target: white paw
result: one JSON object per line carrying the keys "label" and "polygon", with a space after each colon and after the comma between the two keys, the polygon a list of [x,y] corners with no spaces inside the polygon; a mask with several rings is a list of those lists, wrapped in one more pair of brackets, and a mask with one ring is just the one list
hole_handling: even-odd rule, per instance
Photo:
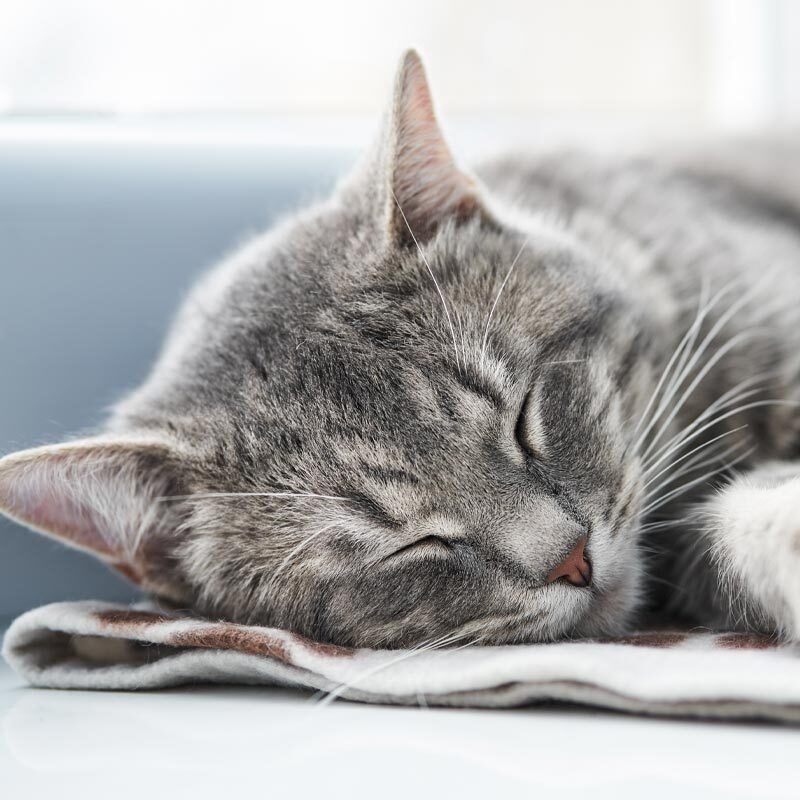
{"label": "white paw", "polygon": [[736,592],[743,592],[765,612],[781,632],[794,639],[800,639],[800,474],[796,465],[769,465],[752,475],[739,478],[722,490],[709,504],[708,525],[713,545],[712,552],[719,567],[723,587],[736,599]]}

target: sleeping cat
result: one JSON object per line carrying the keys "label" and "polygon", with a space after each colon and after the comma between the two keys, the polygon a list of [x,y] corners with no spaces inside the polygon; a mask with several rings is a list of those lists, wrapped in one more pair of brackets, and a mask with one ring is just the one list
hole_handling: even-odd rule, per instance
{"label": "sleeping cat", "polygon": [[575,153],[500,158],[468,174],[457,166],[438,128],[420,59],[409,51],[400,63],[389,111],[376,146],[330,198],[255,240],[201,281],[181,310],[160,359],[144,384],[116,406],[103,432],[95,437],[9,455],[0,462],[0,506],[10,517],[94,554],[165,601],[214,617],[287,628],[322,641],[372,647],[521,642],[621,634],[650,610],[715,628],[758,629],[800,639],[800,330],[800,144],[763,141],[647,157],[614,158]]}

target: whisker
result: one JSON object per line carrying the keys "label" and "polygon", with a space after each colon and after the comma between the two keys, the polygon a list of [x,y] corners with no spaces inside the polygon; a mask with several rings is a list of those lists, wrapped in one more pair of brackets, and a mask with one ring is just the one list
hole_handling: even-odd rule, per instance
{"label": "whisker", "polygon": [[677,520],[673,519],[651,522],[642,524],[639,529],[642,532],[649,532],[677,527],[684,524],[686,520],[682,518]]}
{"label": "whisker", "polygon": [[458,324],[461,342],[462,359],[465,366],[466,364],[467,356],[466,343],[465,339],[464,332],[461,315],[457,314],[454,308],[453,314]]}
{"label": "whisker", "polygon": [[487,318],[484,335],[482,343],[480,361],[481,367],[483,367],[490,326],[492,318],[502,293],[521,255],[528,243],[527,237],[523,242],[506,275],[498,291]]}
{"label": "whisker", "polygon": [[445,297],[425,255],[393,190],[391,190],[395,202],[407,228],[434,284],[443,306],[444,311],[451,333],[456,361],[457,369],[461,370],[458,354],[458,349],[454,327]]}
{"label": "whisker", "polygon": [[[677,442],[675,443],[649,467],[645,471],[645,477],[649,476],[653,471],[666,462],[666,466],[662,467],[658,475],[668,471],[685,458],[698,451],[711,445],[721,438],[747,427],[747,425],[741,426],[732,431],[728,431],[721,435],[699,445],[684,455],[672,461],[669,459],[677,453],[680,453],[689,441],[689,434],[693,432],[694,426],[694,424],[676,436]],[[700,456],[704,455],[701,451]],[[654,479],[659,476],[653,476]],[[691,459],[692,462],[696,459]]]}
{"label": "whisker", "polygon": [[[711,288],[710,279],[706,277],[703,281],[700,293],[700,306],[695,324],[689,327],[694,329],[686,346],[677,362],[666,392],[668,400],[672,392],[674,382],[682,375],[687,362],[694,350],[695,344],[702,329],[702,323],[717,304],[733,286],[736,281],[731,281],[720,290],[710,303],[707,298]],[[706,298],[704,307],[703,298]]]}
{"label": "whisker", "polygon": [[304,539],[291,550],[272,573],[269,578],[267,591],[270,591],[277,579],[283,571],[290,563],[296,554],[323,533],[337,525],[336,521],[325,526],[319,530],[313,533]]}
{"label": "whisker", "polygon": [[764,373],[744,380],[718,398],[685,427],[679,431],[645,461],[647,472],[652,471],[674,452],[681,449],[688,441],[686,437],[700,426],[703,422],[714,414],[757,394],[764,391],[764,388],[742,391],[745,387],[765,381],[772,373]]}
{"label": "whisker", "polygon": [[682,477],[706,468],[715,463],[719,471],[725,468],[725,459],[729,457],[746,446],[747,441],[739,441],[710,456],[706,453],[701,453],[678,470],[659,483],[654,489],[647,493],[646,500],[657,499],[662,491],[673,482]]}
{"label": "whisker", "polygon": [[758,448],[752,447],[731,462],[709,471],[702,475],[683,484],[645,506],[641,513],[645,516],[659,509],[671,501],[684,494],[696,486],[719,474],[724,469],[729,469],[748,457]]}
{"label": "whisker", "polygon": [[[666,461],[675,453],[682,449],[698,435],[719,422],[731,416],[720,413],[733,407],[732,413],[736,414],[738,410],[747,410],[742,401],[759,393],[758,391],[744,392],[727,402],[720,405],[713,404],[682,430],[677,433],[658,451],[654,454],[652,460],[648,463],[646,468],[648,472],[653,470]],[[763,402],[779,404],[784,401],[763,401]],[[702,425],[708,420],[708,424]]]}
{"label": "whisker", "polygon": [[726,447],[727,442],[717,441],[712,446],[700,450],[683,464],[669,477],[664,480],[661,485],[665,485],[671,482],[673,478],[704,467],[710,465],[723,459],[728,455],[744,445],[749,439],[745,438],[734,442]]}
{"label": "whisker", "polygon": [[583,358],[579,359],[570,359],[542,362],[541,366],[565,365],[572,364],[580,363],[584,363],[589,359]]}
{"label": "whisker", "polygon": [[[681,372],[671,384],[666,397],[662,402],[657,413],[648,426],[648,430],[652,428],[680,387],[718,334],[736,313],[756,296],[766,281],[771,278],[773,272],[769,272],[745,293],[722,314],[700,344]],[[661,426],[658,433],[645,452],[645,457],[668,427],[668,422]],[[678,407],[682,406],[699,382],[696,378],[690,389],[685,392]],[[747,330],[732,338],[735,340],[748,334]],[[711,367],[707,364],[702,373],[703,377]],[[736,281],[729,283],[723,292],[734,285]],[[718,293],[713,303],[717,303],[722,293]],[[711,360],[715,363],[720,357],[716,354]],[[673,409],[669,422],[678,411]],[[730,349],[730,340],[723,348]],[[644,434],[636,444],[640,445],[643,440]]]}
{"label": "whisker", "polygon": [[[644,484],[645,489],[662,475],[671,470],[682,461],[688,458],[693,454],[709,447],[720,440],[744,429],[748,427],[747,425],[742,425],[730,431],[728,431],[701,444],[691,450],[662,469],[656,474],[649,478]],[[645,469],[644,477],[648,477],[648,471]]]}
{"label": "whisker", "polygon": [[350,498],[339,496],[333,496],[313,493],[265,492],[210,492],[208,493],[200,493],[163,496],[156,498],[157,502],[173,500],[220,498],[255,497],[285,498],[298,499],[317,499],[346,501]]}
{"label": "whisker", "polygon": [[710,428],[722,421],[738,413],[755,408],[773,406],[777,406],[800,407],[800,402],[796,401],[782,400],[765,400],[746,404],[742,406],[738,406],[731,410],[714,418],[704,425],[690,436],[686,437],[683,444],[686,444]]}
{"label": "whisker", "polygon": [[[714,353],[688,386],[674,406],[643,454],[645,460],[676,416],[692,395],[697,387],[716,364],[730,351],[743,341],[765,333],[763,329],[751,329],[740,333],[734,336]],[[697,362],[692,358],[692,365]]]}
{"label": "whisker", "polygon": [[[707,315],[721,298],[728,287],[724,287],[711,301],[704,303],[703,299],[708,292],[707,283],[704,282],[697,314],[693,322],[680,341],[665,367],[633,433],[636,434],[646,419],[657,399],[664,383],[669,379],[674,365],[680,360],[681,370],[685,362],[681,356],[682,352],[691,350],[704,320]],[[638,451],[649,432],[658,420],[669,401],[670,395],[668,390],[667,396],[662,399],[652,418],[634,446],[634,452]],[[670,380],[670,389],[673,384]]]}
{"label": "whisker", "polygon": [[[451,634],[446,634],[428,642],[424,642],[409,650],[404,650],[397,657],[369,669],[365,670],[346,682],[342,683],[334,689],[328,692],[315,703],[315,707],[320,708],[329,705],[347,691],[352,688],[356,688],[356,684],[397,664],[433,651],[440,650],[450,644],[460,640],[464,637]],[[468,642],[463,646],[469,646],[475,642]]]}

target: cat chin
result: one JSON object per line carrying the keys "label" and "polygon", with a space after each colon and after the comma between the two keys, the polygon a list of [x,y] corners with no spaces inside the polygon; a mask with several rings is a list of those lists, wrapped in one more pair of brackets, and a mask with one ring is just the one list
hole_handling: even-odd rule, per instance
{"label": "cat chin", "polygon": [[642,587],[641,577],[638,572],[632,572],[624,579],[619,581],[612,587],[595,595],[590,607],[579,624],[575,627],[573,635],[580,638],[590,638],[621,635],[630,632],[633,623],[641,603]]}
{"label": "cat chin", "polygon": [[565,585],[555,585],[548,587],[546,601],[550,610],[543,623],[528,632],[518,641],[535,642],[550,642],[562,640],[616,636],[630,632],[637,611],[640,606],[642,580],[638,571],[632,571],[610,583],[606,581],[604,588],[578,589]]}
{"label": "cat chin", "polygon": [[622,635],[630,632],[643,599],[644,585],[643,565],[638,549],[637,537],[631,533],[624,537],[618,529],[613,536],[610,530],[598,531],[593,552],[593,559],[595,580],[591,593],[591,601],[582,611],[581,617],[566,635],[573,638],[590,638]]}

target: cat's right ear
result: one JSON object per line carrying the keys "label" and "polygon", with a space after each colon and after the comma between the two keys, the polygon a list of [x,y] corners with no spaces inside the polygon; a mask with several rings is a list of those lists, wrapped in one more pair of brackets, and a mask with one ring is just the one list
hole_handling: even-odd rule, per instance
{"label": "cat's right ear", "polygon": [[480,191],[475,179],[459,169],[445,140],[435,115],[431,93],[420,57],[414,50],[408,50],[402,57],[396,73],[393,95],[376,151],[371,161],[370,180],[377,184],[376,212],[382,214],[382,223],[391,242],[401,245],[427,241],[447,220],[462,221],[479,214],[488,217],[480,198]]}

